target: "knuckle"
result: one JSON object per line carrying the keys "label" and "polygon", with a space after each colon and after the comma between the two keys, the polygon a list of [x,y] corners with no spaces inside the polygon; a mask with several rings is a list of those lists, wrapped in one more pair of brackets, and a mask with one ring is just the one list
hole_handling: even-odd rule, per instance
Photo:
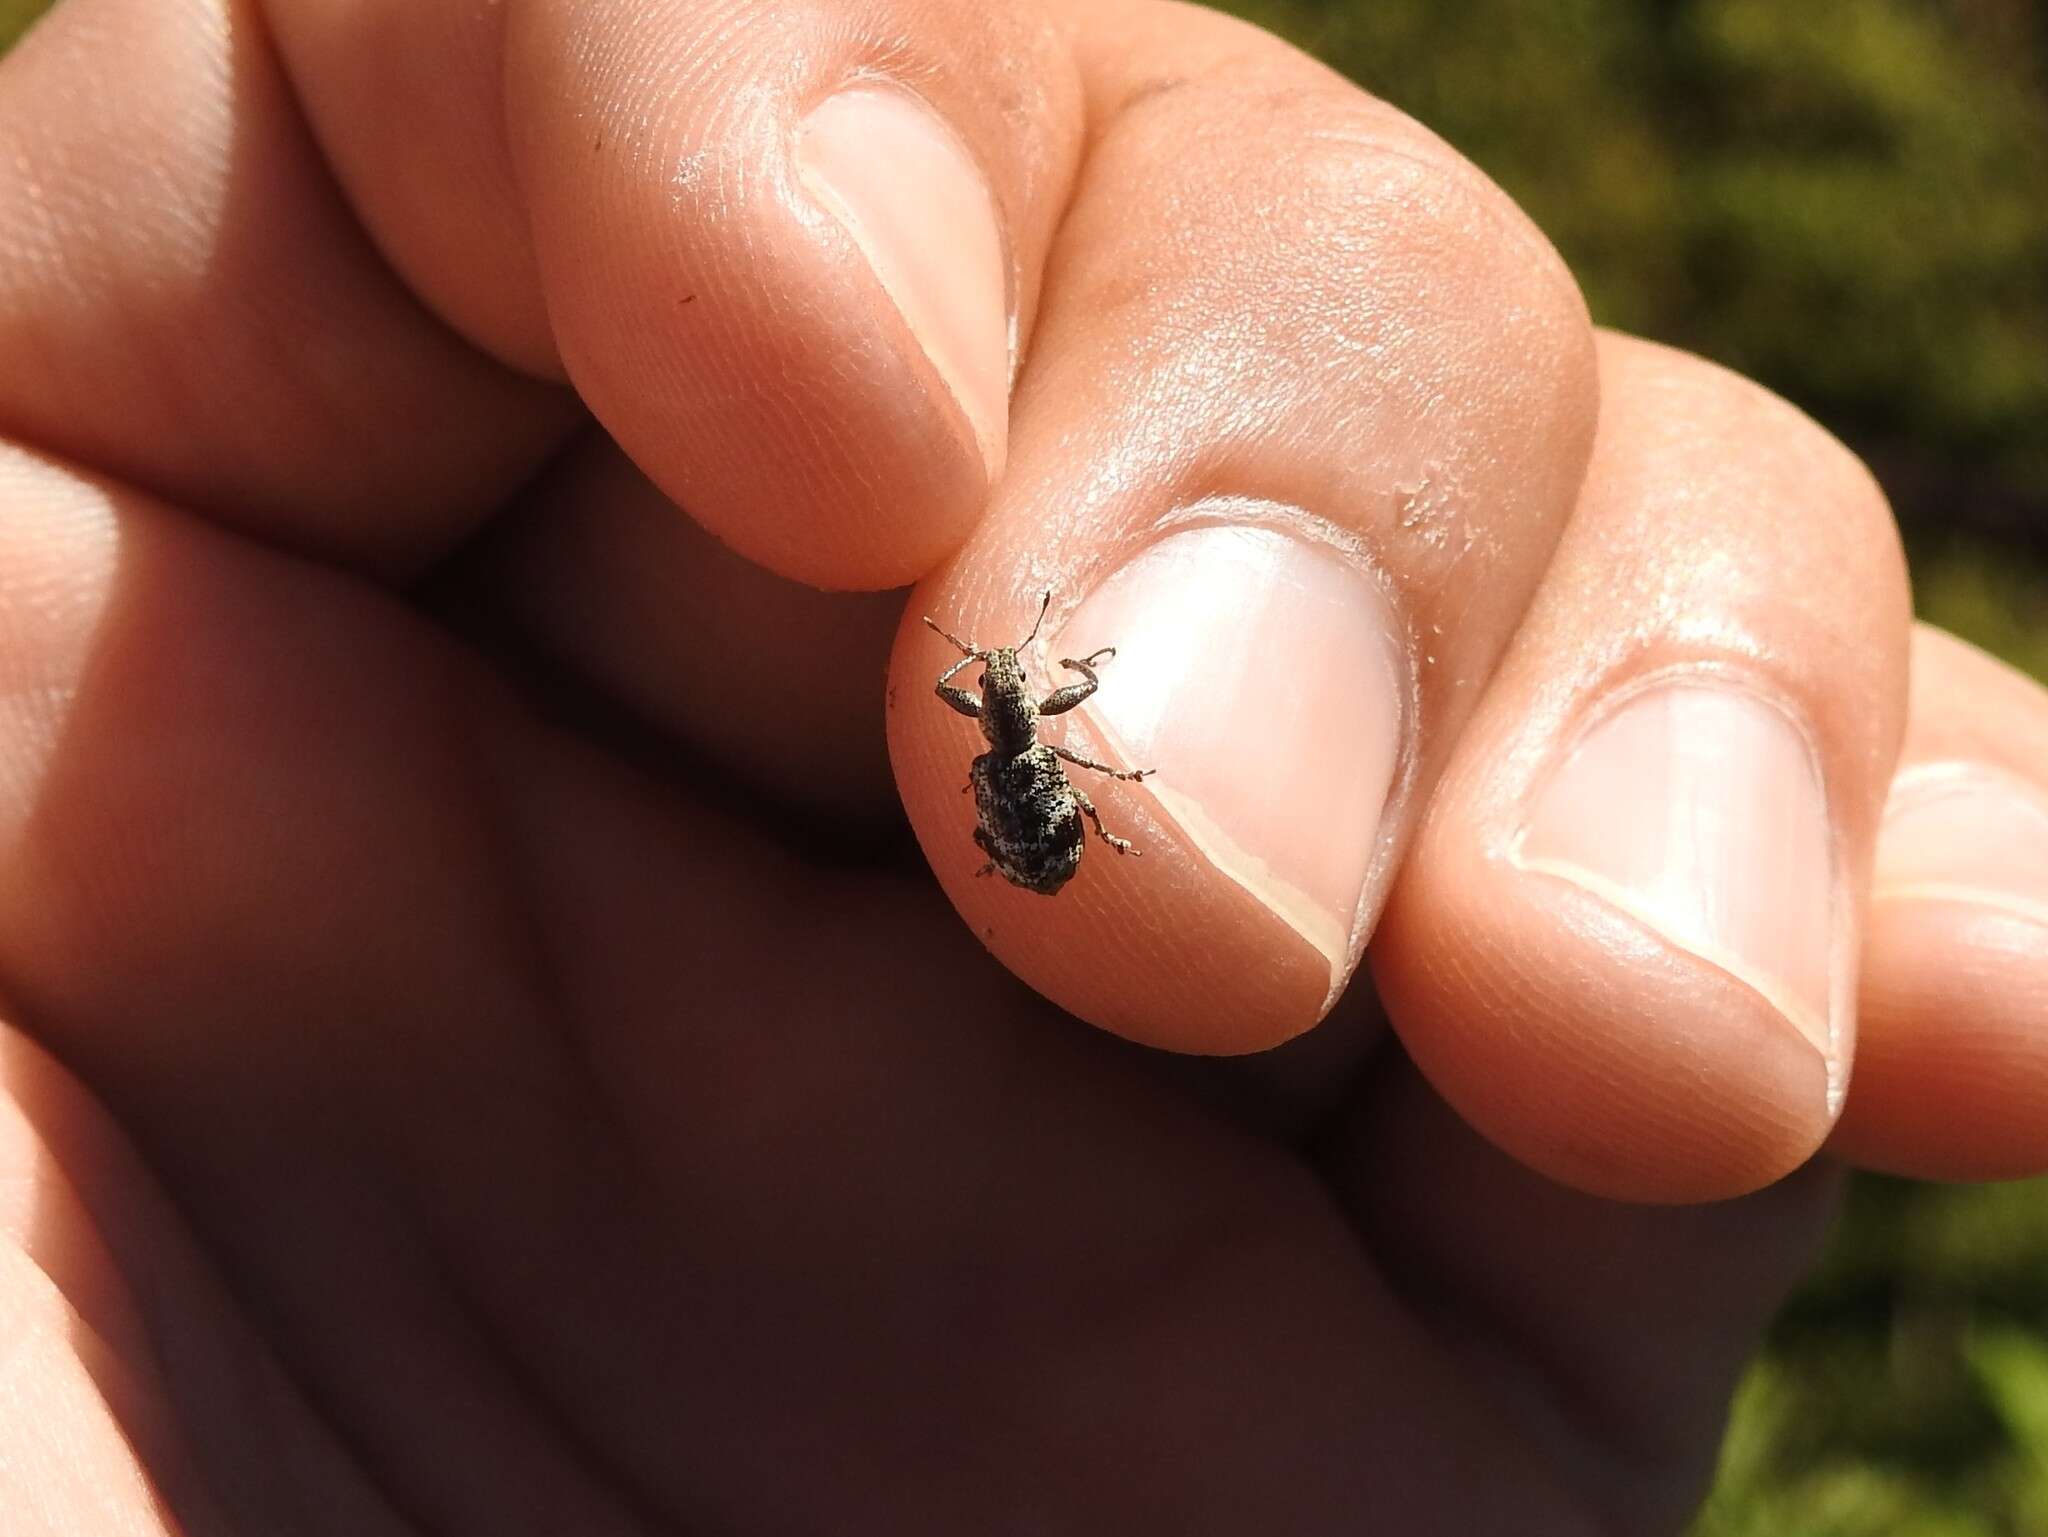
{"label": "knuckle", "polygon": [[1848,697],[1857,684],[1871,690],[1895,675],[1885,669],[1902,656],[1911,611],[1903,547],[1887,502],[1874,477],[1851,450],[1800,410],[1760,385],[1702,358],[1631,338],[1608,335],[1601,342],[1602,416],[1591,473],[1574,524],[1584,528],[1574,578],[1582,602],[1607,604],[1618,589],[1638,610],[1660,616],[1657,626],[1750,657],[1770,657],[1813,690]]}
{"label": "knuckle", "polygon": [[[1717,483],[1739,478],[1750,496],[1769,502],[1780,518],[1803,526],[1837,550],[1866,550],[1880,560],[1903,567],[1892,510],[1875,476],[1854,451],[1798,407],[1757,382],[1697,355],[1638,341],[1613,338],[1607,349],[1625,348],[1633,365],[1616,374],[1626,387],[1648,399],[1628,413],[1632,421],[1652,409],[1674,441],[1663,450]],[[1732,499],[1736,488],[1728,486],[1722,499]]]}
{"label": "knuckle", "polygon": [[1428,259],[1434,265],[1501,256],[1508,279],[1521,289],[1528,279],[1553,284],[1576,303],[1576,289],[1550,246],[1510,197],[1452,148],[1412,118],[1317,68],[1309,82],[1226,63],[1198,76],[1144,92],[1126,105],[1097,148],[1121,161],[1130,191],[1161,212],[1176,211],[1190,241],[1241,246],[1273,269],[1328,281],[1380,272],[1386,259]]}
{"label": "knuckle", "polygon": [[1310,359],[1315,367],[1275,400],[1382,379],[1389,348],[1429,369],[1413,383],[1424,396],[1440,391],[1448,376],[1491,379],[1532,407],[1579,400],[1591,379],[1590,322],[1576,284],[1553,249],[1506,194],[1420,124],[1313,65],[1227,60],[1202,72],[1157,85],[1129,100],[1096,141],[1088,177],[1104,195],[1067,231],[1078,258],[1067,270],[1090,315],[1133,340],[1132,351],[1156,364],[1207,351],[1227,354],[1231,366],[1210,376],[1241,378],[1246,367],[1287,371],[1276,359]]}

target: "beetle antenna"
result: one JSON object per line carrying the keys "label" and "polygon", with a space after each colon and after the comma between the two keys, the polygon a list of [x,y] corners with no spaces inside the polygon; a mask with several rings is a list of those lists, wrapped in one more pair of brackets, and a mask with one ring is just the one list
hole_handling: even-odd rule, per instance
{"label": "beetle antenna", "polygon": [[926,625],[947,640],[968,657],[975,657],[983,654],[982,650],[963,641],[937,625],[928,614],[923,620]]}
{"label": "beetle antenna", "polygon": [[1040,610],[1030,633],[1016,648],[1021,651],[1032,644],[1041,626],[1050,603],[1050,588],[1043,595]]}

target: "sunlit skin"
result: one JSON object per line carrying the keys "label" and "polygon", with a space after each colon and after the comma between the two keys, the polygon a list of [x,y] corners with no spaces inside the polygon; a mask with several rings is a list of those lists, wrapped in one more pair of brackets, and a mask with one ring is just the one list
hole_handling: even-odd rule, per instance
{"label": "sunlit skin", "polygon": [[[0,1507],[9,1533],[287,1533],[1676,1532],[1705,1486],[1735,1372],[1817,1246],[1837,1180],[1824,1058],[1755,989],[1506,857],[1527,793],[1610,692],[1669,666],[1740,677],[1806,734],[1840,866],[1842,957],[1864,980],[1840,1149],[1902,1173],[2014,1174],[2048,1166],[2047,931],[1968,870],[1885,889],[1885,805],[1896,772],[1963,760],[2047,795],[2048,699],[1977,652],[1911,627],[1895,530],[1868,476],[1812,422],[1696,358],[1594,332],[1565,270],[1509,200],[1432,136],[1256,30],[1153,0],[459,5],[438,0],[66,0],[0,73],[0,1149]],[[1051,656],[1120,647],[1096,694],[1052,723],[1086,757],[1144,681],[1134,634],[1069,636],[1080,606],[1194,509],[1276,530],[1297,585],[1262,607],[1216,611],[1250,647],[1158,731],[1205,731],[1218,762],[1132,755],[1159,778],[1090,786],[1142,859],[1089,857],[1055,900],[988,878],[961,787],[975,735],[930,693],[946,657],[921,616],[981,640],[1026,634],[1048,587]],[[1341,788],[1371,731],[1401,735],[1358,885],[1351,948],[1314,945],[1251,862],[1223,870],[1232,753]],[[1401,697],[1328,762],[1202,717],[1247,676],[1263,709],[1332,661],[1322,625],[1365,571],[1400,626]],[[850,105],[966,172],[886,277],[841,226],[896,217],[879,182],[831,207],[791,163],[817,102],[880,73],[916,95]],[[982,177],[1002,228],[951,243]],[[1942,1041],[1959,1009],[1991,1022],[1960,1059]],[[1000,282],[927,259],[1000,250]],[[1274,823],[1317,854],[1314,806]],[[869,174],[818,144],[820,175]]]}

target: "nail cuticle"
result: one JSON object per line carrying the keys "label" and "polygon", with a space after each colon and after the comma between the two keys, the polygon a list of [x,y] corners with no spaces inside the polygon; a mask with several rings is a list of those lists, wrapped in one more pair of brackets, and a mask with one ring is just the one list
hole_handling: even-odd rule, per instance
{"label": "nail cuticle", "polygon": [[2008,795],[2048,817],[2048,794],[2038,791],[2016,775],[1988,764],[1957,759],[1922,762],[1896,775],[1887,798],[1884,815],[1887,821],[1901,814],[1950,797],[1987,792]]}

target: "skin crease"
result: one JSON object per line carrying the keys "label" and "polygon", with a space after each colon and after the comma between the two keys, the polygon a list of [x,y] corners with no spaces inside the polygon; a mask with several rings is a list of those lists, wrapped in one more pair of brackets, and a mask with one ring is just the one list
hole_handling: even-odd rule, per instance
{"label": "skin crease", "polygon": [[[1820,1237],[1835,1175],[1823,1161],[1714,1204],[1623,1205],[1541,1176],[1499,1144],[1595,1189],[1631,1172],[1661,1201],[1748,1188],[1796,1164],[1824,1125],[1769,1080],[1687,1095],[1700,1063],[1626,1030],[1665,989],[1699,1006],[1700,974],[1619,927],[1509,1015],[1497,1001],[1557,939],[1487,864],[1499,801],[1614,657],[1660,632],[1627,551],[1689,529],[1693,610],[1745,623],[1786,693],[1839,675],[1856,699],[1813,718],[1852,879],[1869,863],[1908,676],[1895,549],[1853,468],[1808,423],[1696,361],[1592,335],[1564,273],[1512,206],[1428,135],[1250,28],[1166,5],[651,4],[67,0],[0,71],[0,878],[0,1337],[8,1341],[0,1508],[26,1533],[1354,1531],[1568,1533],[1677,1531],[1705,1481],[1733,1374]],[[1362,981],[1328,1003],[1329,971],[1119,786],[1100,803],[1145,859],[1091,858],[1059,899],[961,885],[972,727],[934,700],[928,612],[977,637],[1021,635],[1045,585],[1069,594],[1216,497],[1374,565],[1406,622],[1445,639],[1416,663],[1406,763],[1366,905],[1386,907],[1371,961],[1425,979],[1392,1021],[1479,1129],[1414,1069]],[[777,158],[808,91],[854,67],[898,77],[953,122],[987,175],[1013,260],[1020,357],[1005,478],[984,503],[977,453],[846,241],[805,217]],[[1973,926],[1896,910],[1868,926],[1857,1157],[1891,1167],[2044,1165],[2034,1072],[2039,974],[2021,947],[1985,965]],[[1925,639],[1907,745],[2038,775],[2048,701],[1950,642]],[[1702,531],[1728,487],[1827,490],[1841,516],[1786,519],[1769,556],[1822,574],[1791,594],[1760,578],[1750,522]],[[1968,1073],[1920,1080],[1951,1128],[1936,1143],[1897,1109],[1960,1001],[1995,1018]],[[1636,1070],[1642,1093],[1595,1104],[1596,1157],[1558,1146],[1541,1099],[1605,1062]],[[1654,417],[1660,391],[1751,413],[1678,471]],[[1148,1038],[1211,1050],[1308,1033],[1242,1065],[1139,1049],[1060,1011],[1104,1001]],[[1427,464],[1448,489],[1452,540],[1404,539],[1389,495]],[[1531,1101],[1481,1105],[1487,1039]],[[1461,1038],[1460,987],[1503,1029]],[[1566,1045],[1525,1057],[1519,1028]]]}

